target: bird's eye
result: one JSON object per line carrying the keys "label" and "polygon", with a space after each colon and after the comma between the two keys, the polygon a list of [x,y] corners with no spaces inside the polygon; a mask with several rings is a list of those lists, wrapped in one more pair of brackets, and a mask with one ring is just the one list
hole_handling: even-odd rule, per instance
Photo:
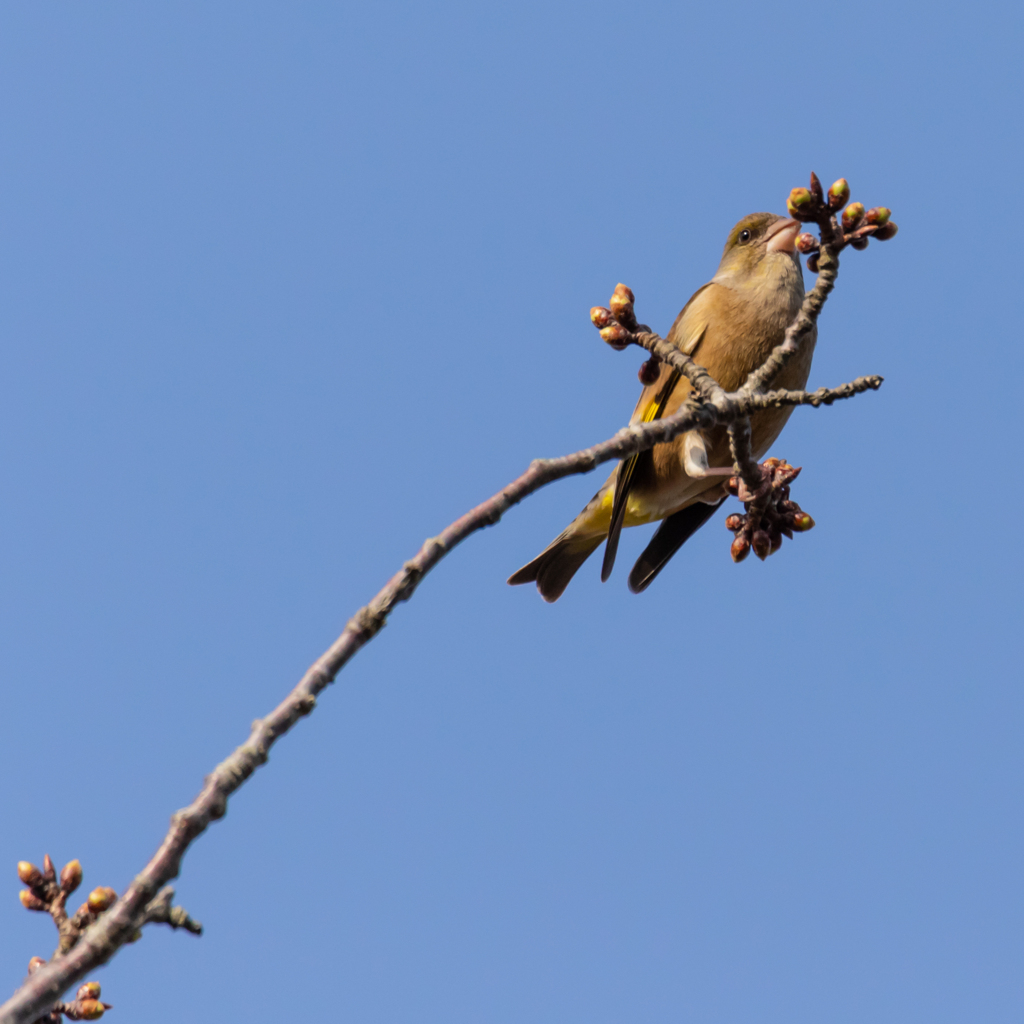
{"label": "bird's eye", "polygon": [[748,229],[744,229],[739,235],[739,239],[740,243],[745,243],[749,241],[751,237],[751,233]]}

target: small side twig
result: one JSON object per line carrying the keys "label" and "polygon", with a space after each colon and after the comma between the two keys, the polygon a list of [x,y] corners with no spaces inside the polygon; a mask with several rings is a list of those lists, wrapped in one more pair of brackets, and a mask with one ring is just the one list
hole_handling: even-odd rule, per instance
{"label": "small side twig", "polygon": [[171,906],[175,890],[169,885],[162,888],[158,894],[147,906],[138,927],[151,923],[160,923],[169,925],[174,930],[182,928],[194,935],[202,935],[203,929],[202,924],[191,917],[182,906]]}

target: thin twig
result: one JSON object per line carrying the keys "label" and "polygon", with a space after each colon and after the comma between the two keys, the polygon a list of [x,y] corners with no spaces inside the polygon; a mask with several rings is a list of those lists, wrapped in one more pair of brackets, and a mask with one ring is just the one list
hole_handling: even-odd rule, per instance
{"label": "thin twig", "polygon": [[735,471],[751,491],[756,491],[762,483],[762,471],[752,452],[751,439],[751,426],[749,416],[743,415],[728,425],[730,446]]}

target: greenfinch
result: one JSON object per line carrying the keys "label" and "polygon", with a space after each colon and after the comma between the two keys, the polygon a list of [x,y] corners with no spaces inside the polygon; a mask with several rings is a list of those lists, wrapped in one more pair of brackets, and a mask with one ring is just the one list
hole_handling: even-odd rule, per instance
{"label": "greenfinch", "polygon": [[[602,541],[607,540],[602,579],[610,575],[622,527],[662,521],[629,575],[629,587],[635,594],[644,591],[683,543],[711,517],[726,497],[725,482],[731,474],[732,458],[725,426],[706,431],[693,430],[621,462],[584,509],[545,550],[507,580],[513,585],[535,582],[542,597],[551,603],[559,598],[577,570]],[[802,226],[795,220],[768,213],[755,213],[744,218],[730,231],[716,275],[693,295],[674,322],[666,339],[705,368],[726,391],[736,390],[763,363],[798,313],[804,297],[803,274],[794,244]],[[643,389],[630,422],[648,422],[674,413],[688,399],[692,386],[664,362],[657,380]],[[792,408],[762,410],[751,417],[752,449],[759,460],[780,434]],[[817,330],[803,340],[801,348],[771,383],[773,387],[803,389],[808,378]]]}

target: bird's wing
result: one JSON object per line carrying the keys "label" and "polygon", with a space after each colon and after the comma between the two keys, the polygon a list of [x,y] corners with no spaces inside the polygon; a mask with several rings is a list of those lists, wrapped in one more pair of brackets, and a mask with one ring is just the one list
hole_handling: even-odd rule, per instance
{"label": "bird's wing", "polygon": [[709,306],[716,290],[722,286],[709,282],[696,291],[680,312],[665,338],[686,355],[693,356],[707,329],[709,321]]}
{"label": "bird's wing", "polygon": [[[650,449],[632,456],[620,463],[615,484],[615,494],[601,574],[602,583],[608,579],[613,568],[619,539],[628,503],[628,497],[639,461],[644,456],[650,459]],[[649,402],[639,422],[652,422],[660,417],[669,397],[679,381],[681,374],[678,370],[673,369],[654,401]]]}
{"label": "bird's wing", "polygon": [[[609,578],[614,565],[619,540],[628,505],[628,498],[641,459],[651,459],[650,449],[632,456],[620,463],[616,479],[614,500],[601,573],[602,583]],[[707,332],[708,320],[704,314],[702,297],[712,285],[708,284],[695,292],[675,321],[667,339],[686,354],[693,356]],[[681,376],[678,370],[673,369],[660,389],[656,385],[644,389],[630,422],[651,422],[660,418]]]}

